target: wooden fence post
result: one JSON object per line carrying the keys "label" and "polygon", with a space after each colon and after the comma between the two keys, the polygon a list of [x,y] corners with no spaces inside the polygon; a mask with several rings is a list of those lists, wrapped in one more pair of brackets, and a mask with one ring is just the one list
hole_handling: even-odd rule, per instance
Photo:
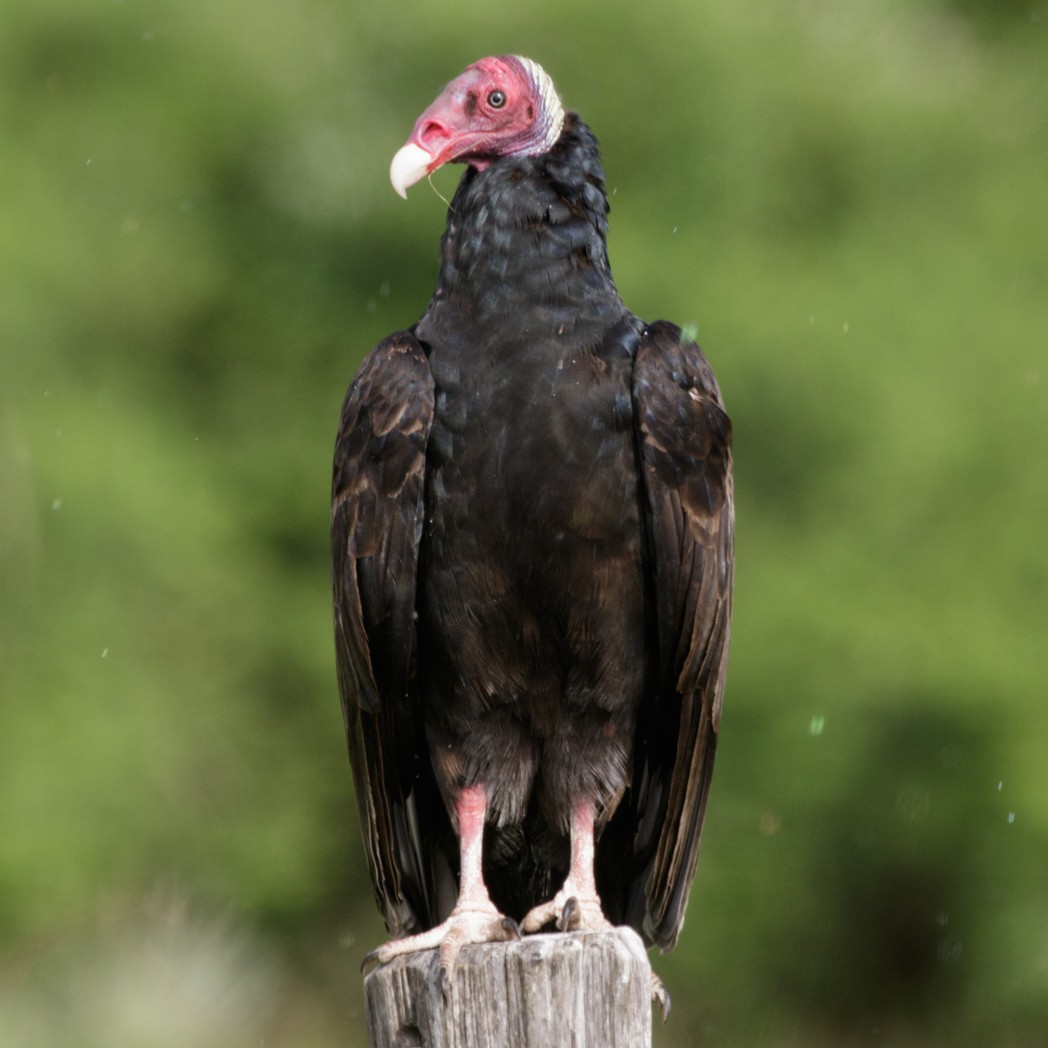
{"label": "wooden fence post", "polygon": [[640,937],[628,927],[605,932],[531,935],[519,941],[463,947],[459,954],[447,999],[442,993],[436,979],[436,950],[402,957],[367,974],[364,987],[369,1048],[631,1048],[651,1048],[651,969]]}

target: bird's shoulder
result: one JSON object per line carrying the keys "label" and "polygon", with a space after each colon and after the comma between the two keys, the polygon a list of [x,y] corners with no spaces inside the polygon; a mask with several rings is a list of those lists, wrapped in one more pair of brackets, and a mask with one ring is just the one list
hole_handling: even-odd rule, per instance
{"label": "bird's shoulder", "polygon": [[637,348],[633,374],[633,392],[644,467],[652,471],[660,483],[678,492],[684,504],[703,516],[715,515],[725,500],[730,500],[730,463],[732,427],[712,368],[700,347],[676,325],[664,320],[647,325]]}
{"label": "bird's shoulder", "polygon": [[367,356],[350,386],[343,404],[336,441],[333,483],[333,507],[337,510],[345,499],[359,498],[371,487],[377,495],[392,495],[402,486],[410,473],[419,468],[433,414],[434,384],[428,360],[422,344],[412,331],[404,329],[383,339]]}

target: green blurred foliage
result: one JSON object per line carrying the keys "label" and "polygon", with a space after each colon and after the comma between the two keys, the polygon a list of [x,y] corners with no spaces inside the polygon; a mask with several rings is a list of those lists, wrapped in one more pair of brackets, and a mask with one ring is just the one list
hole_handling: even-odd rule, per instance
{"label": "green blurred foliage", "polygon": [[[659,3],[619,7],[547,0],[526,7],[298,2],[8,0],[0,43],[0,696],[0,1037],[5,1045],[363,1044],[357,960],[381,938],[355,825],[332,665],[326,535],[330,453],[343,389],[369,346],[419,315],[432,290],[445,207],[424,183],[403,204],[385,182],[388,161],[421,110],[451,76],[480,55],[510,50],[538,58],[602,138],[613,206],[611,253],[621,292],[640,315],[696,325],[735,419],[738,507],[737,600],[729,690],[704,851],[681,947],[656,963],[676,1001],[658,1045],[1036,1045],[1048,1029],[1048,717],[1046,713],[1048,354],[1048,51],[1044,5],[921,0]],[[448,197],[458,173],[445,170],[433,182]]]}

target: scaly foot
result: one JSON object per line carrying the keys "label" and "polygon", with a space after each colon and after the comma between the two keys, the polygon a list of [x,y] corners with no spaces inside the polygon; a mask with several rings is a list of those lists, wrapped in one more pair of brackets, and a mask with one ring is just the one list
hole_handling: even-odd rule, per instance
{"label": "scaly foot", "polygon": [[397,957],[416,952],[439,949],[438,964],[438,976],[442,990],[446,995],[450,989],[450,979],[458,953],[462,946],[475,943],[507,941],[520,938],[520,929],[515,921],[499,912],[492,903],[477,903],[457,907],[443,923],[425,932],[385,943],[369,953],[362,962],[362,971],[374,964],[385,964]]}
{"label": "scaly foot", "polygon": [[583,891],[577,888],[570,877],[554,898],[533,908],[525,917],[521,925],[523,932],[536,932],[549,923],[554,922],[559,931],[605,931],[614,927],[604,916],[599,898],[594,891]]}

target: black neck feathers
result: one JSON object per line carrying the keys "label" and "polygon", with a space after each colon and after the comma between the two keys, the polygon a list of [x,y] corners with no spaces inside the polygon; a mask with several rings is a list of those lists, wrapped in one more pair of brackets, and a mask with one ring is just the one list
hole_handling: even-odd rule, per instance
{"label": "black neck feathers", "polygon": [[569,112],[561,137],[549,152],[534,157],[501,157],[482,171],[466,169],[450,206],[447,227],[441,241],[441,267],[434,299],[417,327],[424,342],[430,333],[455,327],[456,314],[469,322],[474,331],[492,326],[500,329],[515,314],[545,312],[555,323],[558,310],[605,316],[622,307],[613,283],[606,247],[608,205],[597,139],[577,115]]}

